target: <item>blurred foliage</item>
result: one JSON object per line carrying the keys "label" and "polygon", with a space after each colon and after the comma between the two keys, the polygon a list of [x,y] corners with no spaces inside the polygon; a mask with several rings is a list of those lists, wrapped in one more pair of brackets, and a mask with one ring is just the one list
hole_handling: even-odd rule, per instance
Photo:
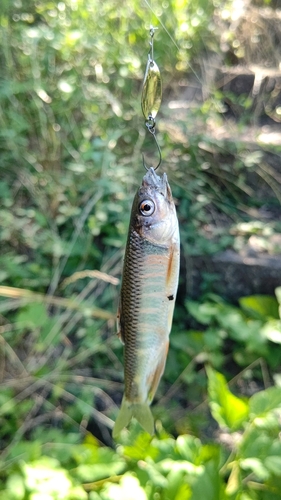
{"label": "blurred foliage", "polygon": [[[43,427],[37,429],[37,440],[24,442],[13,450],[13,457],[9,463],[9,477],[0,495],[4,500],[45,499],[65,500],[86,499],[95,500],[138,499],[143,500],[157,498],[165,500],[196,499],[202,497],[207,500],[228,499],[279,499],[281,475],[280,458],[279,420],[281,415],[281,390],[279,386],[269,388],[246,399],[237,398],[229,391],[224,376],[210,368],[208,370],[210,407],[214,418],[220,426],[220,432],[228,436],[230,447],[226,448],[217,443],[203,444],[197,437],[190,435],[182,435],[175,439],[165,433],[159,421],[157,436],[152,438],[139,430],[138,424],[132,425],[130,433],[126,430],[122,431],[120,442],[115,451],[105,447],[101,447],[92,435],[88,434],[82,443],[75,442],[75,436],[68,433],[67,437],[54,430],[48,434]],[[17,455],[22,457],[17,463]],[[38,439],[41,430],[41,440]]]}
{"label": "blurred foliage", "polygon": [[[197,302],[180,297],[165,374],[153,410],[156,417],[157,437],[150,438],[133,422],[129,431],[124,430],[115,449],[110,434],[123,388],[122,347],[114,332],[122,254],[127,232],[132,195],[142,175],[141,154],[152,146],[141,121],[140,92],[149,46],[148,28],[151,22],[158,27],[154,51],[165,83],[165,97],[178,97],[175,84],[187,78],[203,90],[184,120],[178,119],[170,130],[166,110],[163,114],[164,127],[160,126],[159,139],[165,163],[169,161],[169,177],[178,201],[183,256],[211,254],[233,245],[238,251],[253,234],[272,254],[279,251],[268,244],[268,236],[280,231],[280,223],[253,221],[249,211],[265,205],[276,207],[281,198],[272,168],[264,163],[264,152],[258,147],[250,148],[241,141],[219,140],[206,134],[206,126],[221,127],[228,102],[246,113],[239,126],[252,122],[253,101],[246,95],[235,96],[228,90],[218,88],[207,70],[206,59],[220,54],[221,28],[231,23],[232,2],[197,0],[152,2],[153,14],[148,1],[136,2],[73,0],[58,1],[2,0],[0,12],[0,245],[0,500],[148,499],[273,500],[280,498],[280,410],[281,404],[280,355],[277,347],[281,343],[280,288],[275,297],[258,296],[242,297],[237,307],[210,293]],[[205,231],[219,218],[231,223],[231,232],[218,226],[210,239]],[[262,191],[266,185],[266,203],[249,181],[249,175],[256,175]],[[278,119],[278,106],[272,93],[269,112]],[[226,44],[235,49],[235,40],[230,29]],[[242,46],[244,41],[242,28],[236,32]],[[224,6],[224,21],[217,15]],[[279,156],[278,146],[270,153]],[[235,394],[228,388],[235,385]]]}

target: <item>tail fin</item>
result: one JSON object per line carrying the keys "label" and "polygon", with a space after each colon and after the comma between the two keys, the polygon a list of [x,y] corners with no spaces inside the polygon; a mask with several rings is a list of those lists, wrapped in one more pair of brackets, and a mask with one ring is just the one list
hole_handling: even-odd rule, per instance
{"label": "tail fin", "polygon": [[124,427],[126,427],[132,418],[135,417],[146,432],[150,434],[154,434],[154,420],[150,409],[148,403],[131,403],[123,397],[121,407],[114,426],[112,435],[114,439],[120,432]]}

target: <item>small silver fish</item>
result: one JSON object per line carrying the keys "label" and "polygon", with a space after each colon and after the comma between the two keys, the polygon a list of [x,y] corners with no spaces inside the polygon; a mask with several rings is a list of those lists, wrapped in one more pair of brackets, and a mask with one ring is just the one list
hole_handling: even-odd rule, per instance
{"label": "small silver fish", "polygon": [[133,202],[124,262],[119,312],[120,336],[124,344],[125,384],[125,389],[120,411],[117,417],[113,431],[113,438],[135,417],[147,432],[154,434],[154,420],[149,406],[153,399],[165,367],[169,344],[169,338],[178,284],[180,247],[178,221],[170,187],[165,173],[160,178],[151,167],[143,178],[142,184],[136,194]]}

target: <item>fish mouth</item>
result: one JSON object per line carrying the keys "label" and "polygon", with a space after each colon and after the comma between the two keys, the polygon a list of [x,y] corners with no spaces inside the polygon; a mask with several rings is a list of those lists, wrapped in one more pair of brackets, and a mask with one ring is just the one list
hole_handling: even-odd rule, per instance
{"label": "fish mouth", "polygon": [[158,176],[155,171],[153,167],[151,167],[147,172],[143,178],[142,183],[142,187],[147,188],[152,188],[158,191],[166,198],[169,190],[169,187],[166,173],[164,173],[162,177]]}

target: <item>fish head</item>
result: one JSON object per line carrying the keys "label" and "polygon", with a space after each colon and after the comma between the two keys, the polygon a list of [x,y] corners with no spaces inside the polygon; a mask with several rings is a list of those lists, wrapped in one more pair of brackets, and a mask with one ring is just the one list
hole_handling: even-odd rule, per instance
{"label": "fish head", "polygon": [[171,241],[178,230],[178,224],[175,207],[170,186],[168,182],[167,175],[164,173],[162,177],[158,176],[151,167],[143,178],[141,186],[137,192],[135,198],[132,211],[132,225],[134,230],[138,232],[140,236],[148,240],[153,244],[168,245]]}

